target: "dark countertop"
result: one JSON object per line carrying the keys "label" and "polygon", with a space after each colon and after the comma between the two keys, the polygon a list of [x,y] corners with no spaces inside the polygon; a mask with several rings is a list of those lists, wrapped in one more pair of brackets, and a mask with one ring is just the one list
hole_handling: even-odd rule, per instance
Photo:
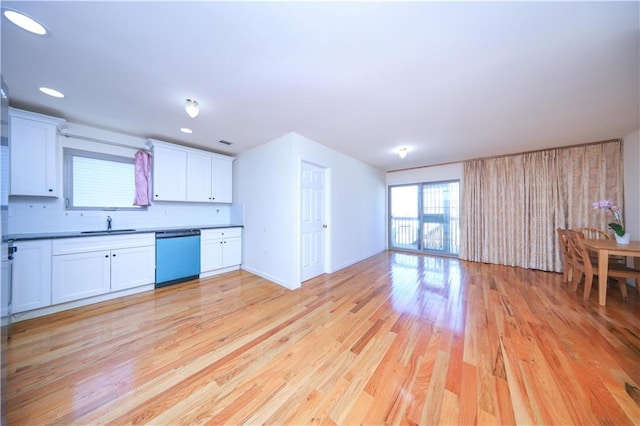
{"label": "dark countertop", "polygon": [[202,230],[207,229],[232,228],[243,227],[243,225],[229,224],[219,225],[191,226],[183,226],[156,228],[143,228],[132,230],[128,230],[124,232],[118,232],[118,229],[108,232],[82,233],[82,231],[68,231],[62,232],[40,233],[9,234],[3,237],[3,242],[8,241],[21,241],[47,239],[69,238],[82,237],[100,236],[117,235],[123,235],[160,232],[198,229]]}

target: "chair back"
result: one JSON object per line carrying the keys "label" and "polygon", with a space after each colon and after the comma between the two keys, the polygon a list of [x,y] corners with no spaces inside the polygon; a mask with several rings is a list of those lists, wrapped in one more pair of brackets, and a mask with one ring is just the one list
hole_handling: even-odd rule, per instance
{"label": "chair back", "polygon": [[569,242],[568,230],[557,228],[557,232],[563,258],[565,263],[569,262],[572,257]]}
{"label": "chair back", "polygon": [[583,234],[585,238],[590,239],[612,239],[612,237],[606,232],[598,228],[594,227],[579,227],[572,230]]}
{"label": "chair back", "polygon": [[583,241],[585,238],[584,234],[574,231],[571,230],[567,231],[569,247],[572,257],[577,264],[577,266],[583,266],[590,268],[592,267],[592,263],[588,251],[584,245]]}

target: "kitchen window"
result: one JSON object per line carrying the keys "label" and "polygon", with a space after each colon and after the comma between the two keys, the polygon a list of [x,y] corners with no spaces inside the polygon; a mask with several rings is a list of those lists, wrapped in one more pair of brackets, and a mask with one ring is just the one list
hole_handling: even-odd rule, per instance
{"label": "kitchen window", "polygon": [[71,210],[75,209],[90,210],[120,210],[124,209],[137,210],[142,208],[133,205],[135,190],[134,167],[134,159],[115,155],[65,148],[63,151],[64,185],[65,208]]}

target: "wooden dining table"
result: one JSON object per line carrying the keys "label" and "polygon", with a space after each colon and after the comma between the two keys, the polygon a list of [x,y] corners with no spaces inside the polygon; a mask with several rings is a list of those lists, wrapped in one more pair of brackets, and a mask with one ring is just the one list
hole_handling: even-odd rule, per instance
{"label": "wooden dining table", "polygon": [[598,287],[599,303],[602,307],[606,305],[607,280],[609,259],[609,255],[616,255],[636,258],[635,263],[636,268],[640,266],[640,241],[632,241],[628,244],[618,244],[616,240],[598,239],[585,239],[584,244],[586,248],[598,254]]}

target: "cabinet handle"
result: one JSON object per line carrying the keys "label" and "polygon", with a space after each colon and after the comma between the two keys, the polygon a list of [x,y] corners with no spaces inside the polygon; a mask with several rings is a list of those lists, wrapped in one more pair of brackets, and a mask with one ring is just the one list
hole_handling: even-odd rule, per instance
{"label": "cabinet handle", "polygon": [[116,254],[112,254],[113,257],[116,257]]}
{"label": "cabinet handle", "polygon": [[53,189],[49,188],[51,189],[48,189],[49,192],[53,192]]}
{"label": "cabinet handle", "polygon": [[109,256],[110,255],[105,255],[105,258],[108,258]]}
{"label": "cabinet handle", "polygon": [[155,197],[158,197],[158,194],[155,194]]}

